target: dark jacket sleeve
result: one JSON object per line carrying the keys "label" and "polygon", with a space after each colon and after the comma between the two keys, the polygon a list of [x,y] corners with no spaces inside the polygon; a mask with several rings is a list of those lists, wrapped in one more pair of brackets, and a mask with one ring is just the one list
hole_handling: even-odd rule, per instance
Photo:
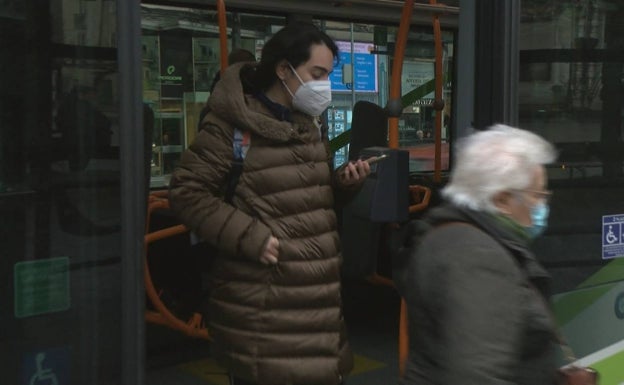
{"label": "dark jacket sleeve", "polygon": [[271,234],[269,228],[257,219],[225,202],[222,197],[233,157],[233,129],[228,126],[211,125],[198,133],[194,141],[182,155],[179,163],[171,176],[169,193],[171,207],[180,221],[196,232],[201,239],[217,247],[229,255],[242,255],[248,258],[258,259],[266,242]]}
{"label": "dark jacket sleeve", "polygon": [[[427,312],[436,330],[422,331],[431,334],[422,338],[432,338],[430,345],[440,357],[438,361],[443,367],[437,372],[442,376],[438,384],[451,385],[514,384],[524,323],[522,307],[527,293],[523,285],[522,274],[515,264],[511,255],[497,242],[477,229],[466,225],[449,225],[431,231],[410,262],[411,288],[407,289],[406,298],[408,306],[421,306],[417,310]],[[423,326],[410,324],[410,328]]]}

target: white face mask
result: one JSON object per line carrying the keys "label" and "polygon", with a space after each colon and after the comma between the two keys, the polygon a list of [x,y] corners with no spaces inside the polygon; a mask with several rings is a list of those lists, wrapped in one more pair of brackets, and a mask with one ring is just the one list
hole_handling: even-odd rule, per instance
{"label": "white face mask", "polygon": [[292,97],[293,98],[292,103],[294,108],[311,116],[320,116],[323,111],[328,107],[331,102],[331,82],[328,80],[315,80],[304,83],[290,63],[289,65],[295,75],[301,84],[294,95],[286,85],[286,83],[282,80],[283,85]]}

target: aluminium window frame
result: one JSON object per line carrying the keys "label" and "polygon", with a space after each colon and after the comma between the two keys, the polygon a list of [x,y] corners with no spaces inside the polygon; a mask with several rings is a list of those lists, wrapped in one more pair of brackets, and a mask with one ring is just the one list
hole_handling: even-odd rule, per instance
{"label": "aluminium window frame", "polygon": [[120,357],[122,365],[121,385],[141,385],[145,383],[145,321],[144,317],[145,301],[143,273],[143,243],[145,224],[146,201],[144,181],[144,143],[142,92],[141,39],[141,25],[140,2],[130,1],[117,1],[117,40],[119,79],[119,104],[121,187],[121,233],[122,301],[121,305],[122,317],[122,350]]}

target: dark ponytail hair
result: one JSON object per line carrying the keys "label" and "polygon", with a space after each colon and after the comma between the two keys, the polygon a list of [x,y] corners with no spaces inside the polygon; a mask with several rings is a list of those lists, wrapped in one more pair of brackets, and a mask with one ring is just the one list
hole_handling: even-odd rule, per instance
{"label": "dark ponytail hair", "polygon": [[254,74],[249,74],[251,77],[250,82],[256,91],[264,91],[270,87],[275,82],[279,80],[276,74],[276,67],[282,60],[286,60],[295,68],[304,62],[310,59],[310,49],[313,44],[324,44],[329,48],[336,60],[338,57],[338,48],[332,38],[311,23],[302,23],[298,22],[286,26],[281,29],[264,45],[260,62],[254,69]]}

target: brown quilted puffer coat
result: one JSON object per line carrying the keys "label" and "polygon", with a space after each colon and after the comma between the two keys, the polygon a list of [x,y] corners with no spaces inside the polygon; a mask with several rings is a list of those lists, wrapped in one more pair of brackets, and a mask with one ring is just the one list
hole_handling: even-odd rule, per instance
{"label": "brown quilted puffer coat", "polygon": [[[203,121],[202,129],[181,160],[171,179],[170,190],[171,204],[178,217],[203,239],[217,246],[223,252],[214,262],[212,286],[208,309],[209,329],[214,338],[212,345],[214,357],[234,375],[260,384],[279,385],[337,385],[352,366],[352,356],[346,340],[341,308],[340,275],[341,254],[334,204],[333,174],[330,166],[331,156],[319,125],[306,115],[294,112],[291,122],[278,120],[259,100],[243,93],[239,73],[241,65],[233,65],[226,70],[209,101],[211,112]],[[236,188],[232,206],[220,198],[233,155],[233,126],[251,132],[251,141],[244,162],[244,169]],[[259,263],[259,257],[270,235],[277,237],[280,243],[279,264],[270,266]]]}

